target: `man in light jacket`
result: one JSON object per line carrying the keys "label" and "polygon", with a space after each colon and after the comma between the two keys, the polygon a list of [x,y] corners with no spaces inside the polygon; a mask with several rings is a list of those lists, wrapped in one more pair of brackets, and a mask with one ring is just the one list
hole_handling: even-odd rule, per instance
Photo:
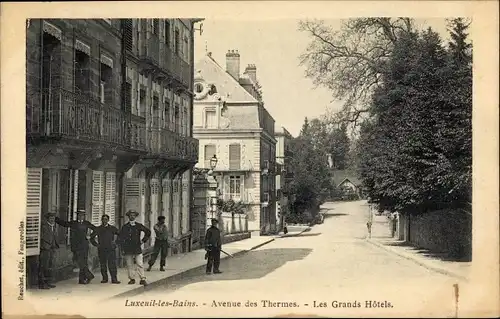
{"label": "man in light jacket", "polygon": [[168,251],[168,229],[165,223],[165,216],[158,216],[158,223],[154,225],[155,237],[154,250],[152,255],[149,261],[147,271],[151,271],[152,267],[154,264],[159,254],[160,254],[160,271],[165,271],[167,253]]}
{"label": "man in light jacket", "polygon": [[[121,245],[123,254],[127,265],[129,281],[128,284],[135,284],[135,275],[138,273],[141,285],[147,285],[144,270],[143,261],[142,244],[148,241],[151,235],[151,231],[146,227],[140,223],[136,222],[135,220],[138,214],[135,210],[129,210],[126,214],[130,220],[120,229],[119,240],[119,244]],[[141,241],[141,233],[145,234]]]}

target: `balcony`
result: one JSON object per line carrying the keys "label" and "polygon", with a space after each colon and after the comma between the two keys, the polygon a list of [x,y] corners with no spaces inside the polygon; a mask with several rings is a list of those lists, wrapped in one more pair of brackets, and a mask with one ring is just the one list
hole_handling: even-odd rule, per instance
{"label": "balcony", "polygon": [[182,136],[177,133],[164,129],[149,129],[149,139],[148,150],[150,155],[172,160],[177,160],[195,163],[198,159],[198,140],[191,137]]}
{"label": "balcony", "polygon": [[32,92],[27,97],[27,134],[32,138],[64,138],[89,143],[99,143],[110,146],[116,146],[144,151],[145,137],[143,133],[144,122],[140,119],[108,105],[103,104],[87,95],[80,94],[61,89],[48,89],[40,91]]}

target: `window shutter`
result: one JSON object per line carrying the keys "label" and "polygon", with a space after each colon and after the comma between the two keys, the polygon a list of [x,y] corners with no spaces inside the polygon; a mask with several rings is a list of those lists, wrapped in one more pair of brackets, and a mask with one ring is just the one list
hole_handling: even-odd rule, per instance
{"label": "window shutter", "polygon": [[109,215],[110,221],[109,219],[110,224],[116,225],[116,172],[106,172],[106,179],[105,202],[105,214]]}
{"label": "window shutter", "polygon": [[157,179],[151,179],[150,187],[151,191],[151,226],[152,236],[150,236],[154,239],[155,238],[155,234],[153,228],[153,227],[156,223],[159,212],[158,202],[159,198],[158,199],[159,193],[159,180]]}
{"label": "window shutter", "polygon": [[104,212],[104,198],[103,194],[104,190],[104,173],[101,171],[93,171],[92,186],[92,205],[91,222],[95,225],[99,225],[101,217]]}
{"label": "window shutter", "polygon": [[26,227],[26,248],[27,256],[31,256],[38,255],[40,250],[39,235],[40,237],[41,208],[42,173],[42,168],[27,168],[27,194]]}
{"label": "window shutter", "polygon": [[169,202],[170,198],[169,187],[170,187],[168,179],[163,179],[162,182],[162,195],[161,193],[162,199],[162,214],[165,216],[167,225],[170,225],[170,217]]}
{"label": "window shutter", "polygon": [[241,155],[240,145],[238,144],[231,144],[233,145],[229,145],[229,163],[230,169],[240,169]]}

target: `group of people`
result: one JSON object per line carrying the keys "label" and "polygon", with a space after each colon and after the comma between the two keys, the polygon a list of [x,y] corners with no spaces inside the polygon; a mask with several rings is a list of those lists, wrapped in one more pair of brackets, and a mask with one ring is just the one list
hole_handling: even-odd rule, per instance
{"label": "group of people", "polygon": [[[136,273],[140,279],[139,284],[147,285],[143,262],[142,244],[148,241],[151,236],[151,230],[135,220],[138,215],[137,211],[131,210],[126,213],[129,220],[120,230],[109,223],[109,215],[102,215],[101,224],[97,227],[85,219],[86,213],[80,210],[76,213],[78,219],[70,221],[61,220],[52,213],[46,214],[46,221],[42,223],[41,227],[39,271],[39,289],[46,289],[54,288],[53,279],[53,272],[56,248],[59,249],[56,224],[63,227],[70,228],[70,247],[73,254],[73,260],[78,265],[79,271],[78,284],[89,284],[95,277],[88,266],[89,243],[97,247],[102,277],[101,283],[109,283],[108,270],[110,275],[112,284],[120,284],[117,275],[116,251],[119,244],[128,270],[129,284],[135,284]],[[222,240],[220,231],[217,227],[218,219],[212,219],[212,225],[207,231],[205,238],[206,257],[207,261],[206,274],[219,274],[220,255],[222,248]],[[165,271],[167,254],[169,245],[168,229],[164,216],[158,216],[158,223],[154,225],[155,237],[154,248],[146,270],[150,272],[156,260],[160,255],[160,271]]]}

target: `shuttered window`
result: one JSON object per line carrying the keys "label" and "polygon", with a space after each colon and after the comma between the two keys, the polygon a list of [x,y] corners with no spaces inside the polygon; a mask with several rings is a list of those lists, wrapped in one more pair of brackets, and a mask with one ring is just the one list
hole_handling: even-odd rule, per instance
{"label": "shuttered window", "polygon": [[42,175],[42,169],[38,168],[27,168],[27,194],[26,227],[26,251],[28,256],[38,255],[40,250],[39,239],[40,234],[41,212]]}
{"label": "shuttered window", "polygon": [[123,34],[125,49],[129,51],[132,51],[133,45],[133,35],[132,19],[123,19],[122,26],[123,24]]}
{"label": "shuttered window", "polygon": [[151,179],[150,184],[150,194],[151,194],[150,198],[151,202],[151,221],[150,225],[151,225],[152,236],[153,240],[155,237],[155,233],[153,229],[154,226],[156,222],[159,215],[159,209],[158,205],[159,201],[159,180],[157,179]]}
{"label": "shuttered window", "polygon": [[233,144],[229,146],[229,169],[235,170],[240,169],[241,157],[241,150],[240,144]]}
{"label": "shuttered window", "polygon": [[216,145],[210,144],[209,145],[205,145],[204,150],[204,168],[210,169],[210,160],[216,153]]}
{"label": "shuttered window", "polygon": [[93,171],[92,180],[92,204],[91,219],[91,223],[95,225],[100,225],[100,219],[104,212],[104,173],[101,171]]}
{"label": "shuttered window", "polygon": [[214,110],[206,110],[205,113],[205,120],[206,128],[216,128],[216,111]]}
{"label": "shuttered window", "polygon": [[110,218],[109,223],[115,225],[116,223],[116,172],[106,172],[106,178],[105,201],[105,214],[109,215]]}
{"label": "shuttered window", "polygon": [[144,183],[141,179],[137,178],[130,178],[125,181],[125,208],[128,212],[128,210],[135,210],[140,214],[137,218],[138,222],[143,222],[144,213],[145,207],[145,200],[144,202],[145,190]]}

